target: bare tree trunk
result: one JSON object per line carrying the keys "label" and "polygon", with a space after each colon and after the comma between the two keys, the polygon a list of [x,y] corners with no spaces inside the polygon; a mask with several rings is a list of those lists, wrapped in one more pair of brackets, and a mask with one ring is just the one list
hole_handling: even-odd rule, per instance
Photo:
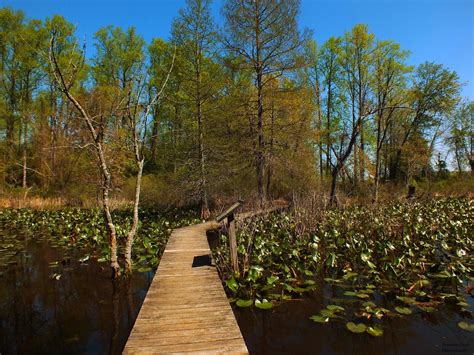
{"label": "bare tree trunk", "polygon": [[328,80],[327,108],[326,121],[327,136],[326,137],[327,140],[326,145],[327,152],[326,153],[326,173],[329,174],[331,166],[331,121],[332,89],[332,76],[330,76]]}
{"label": "bare tree trunk", "polygon": [[96,145],[103,177],[102,198],[102,202],[106,223],[107,228],[109,235],[109,242],[111,250],[111,260],[112,276],[114,279],[120,277],[120,267],[118,262],[117,251],[117,245],[116,230],[110,210],[110,204],[109,195],[112,184],[111,179],[111,175],[107,166],[103,149],[102,142],[98,142]]}
{"label": "bare tree trunk", "polygon": [[132,248],[133,242],[137,232],[139,219],[138,212],[140,200],[141,186],[142,177],[143,171],[144,161],[143,159],[137,162],[137,166],[138,170],[136,178],[135,187],[134,205],[133,210],[133,217],[132,226],[130,230],[127,235],[126,241],[125,252],[125,267],[126,273],[130,273],[132,269]]}
{"label": "bare tree trunk", "polygon": [[260,35],[261,30],[260,15],[259,11],[261,11],[258,0],[255,4],[255,66],[257,93],[257,139],[256,162],[257,185],[259,202],[260,206],[265,205],[265,192],[263,186],[265,161],[264,148],[265,143],[264,141],[263,122],[264,118],[263,95],[263,72],[264,68],[262,67],[261,56],[262,45]]}
{"label": "bare tree trunk", "polygon": [[125,270],[126,274],[130,274],[132,270],[132,248],[134,239],[137,233],[139,221],[139,216],[138,212],[140,201],[141,186],[144,166],[145,161],[143,151],[147,133],[145,128],[141,133],[136,129],[142,126],[138,121],[142,116],[144,120],[146,120],[151,110],[160,98],[164,88],[167,83],[174,65],[175,51],[171,66],[164,82],[161,88],[145,108],[141,116],[138,108],[143,107],[140,98],[141,89],[139,89],[136,95],[136,101],[132,103],[132,92],[128,92],[128,115],[123,117],[128,117],[130,131],[133,144],[133,150],[135,161],[137,168],[137,172],[135,184],[135,190],[132,225],[127,235],[125,249]]}
{"label": "bare tree trunk", "polygon": [[27,122],[25,117],[24,120],[23,126],[24,125],[23,138],[22,151],[23,149],[22,166],[22,188],[25,189],[27,188]]}
{"label": "bare tree trunk", "polygon": [[382,138],[382,113],[379,112],[377,119],[377,126],[376,149],[376,160],[375,165],[374,186],[372,202],[375,204],[378,202],[378,195],[380,171],[381,152],[383,139]]}
{"label": "bare tree trunk", "polygon": [[461,155],[459,151],[459,149],[457,143],[455,143],[455,157],[458,170],[459,173],[462,173],[462,166]]}
{"label": "bare tree trunk", "polygon": [[[357,140],[357,136],[354,141],[353,154],[353,182],[354,186],[358,186],[358,159]],[[358,125],[358,124],[355,117],[355,108],[353,103],[352,106],[352,123],[353,127],[359,126]],[[355,128],[358,130],[359,128],[360,127]]]}
{"label": "bare tree trunk", "polygon": [[263,105],[263,79],[261,73],[259,69],[257,76],[257,140],[256,163],[257,185],[259,202],[260,206],[264,206],[266,198],[263,187],[265,159],[264,154],[264,144],[263,121],[263,116],[264,112]]}
{"label": "bare tree trunk", "polygon": [[321,107],[320,88],[318,75],[316,73],[315,84],[315,89],[317,112],[317,125],[319,132],[318,146],[319,152],[319,165],[320,179],[322,183],[324,179],[324,175],[323,152],[323,137],[321,133],[323,128],[323,124],[321,111]]}
{"label": "bare tree trunk", "polygon": [[360,139],[359,160],[359,167],[360,173],[359,171],[360,181],[364,182],[365,175],[365,150],[364,129],[364,125],[362,120],[360,123]]}
{"label": "bare tree trunk", "polygon": [[339,170],[334,168],[334,170],[332,174],[331,184],[330,195],[329,205],[332,206],[338,205],[337,204],[336,187]]}
{"label": "bare tree trunk", "polygon": [[[361,119],[358,119],[352,129],[351,138],[347,147],[343,155],[341,156],[336,156],[337,162],[332,171],[332,180],[330,192],[330,197],[329,202],[330,206],[337,204],[336,190],[337,184],[337,178],[340,172],[344,167],[345,162],[348,158],[352,152],[356,142],[359,131],[359,124]],[[354,180],[358,173],[355,170]],[[342,141],[341,144],[342,147]]]}
{"label": "bare tree trunk", "polygon": [[204,148],[203,126],[202,109],[201,104],[198,105],[198,110],[199,148],[200,172],[200,184],[201,206],[201,218],[207,219],[210,215],[209,207],[208,202],[207,188],[206,169],[206,160]]}
{"label": "bare tree trunk", "polygon": [[[469,150],[467,147],[465,148],[466,152],[466,154],[469,164],[471,172],[471,174],[474,174],[474,134],[472,134],[472,128],[471,129],[471,132],[469,140]],[[471,121],[471,127],[472,127],[472,120]]]}
{"label": "bare tree trunk", "polygon": [[24,147],[23,152],[23,156],[22,175],[22,188],[25,189],[27,188],[27,160],[26,151],[26,147]]}
{"label": "bare tree trunk", "polygon": [[200,191],[200,214],[201,218],[205,219],[209,218],[210,214],[208,203],[207,189],[206,170],[206,160],[204,144],[204,138],[203,115],[202,108],[201,85],[201,79],[200,62],[199,58],[201,54],[199,53],[197,54],[196,77],[197,81],[196,94],[196,103],[198,126],[198,150],[199,154],[200,174],[200,185],[199,183]]}
{"label": "bare tree trunk", "polygon": [[273,101],[272,100],[271,113],[271,123],[270,130],[269,155],[267,161],[267,172],[266,191],[266,195],[269,199],[270,197],[271,181],[273,173],[273,164],[272,166],[273,158],[274,134],[275,114],[274,110]]}
{"label": "bare tree trunk", "polygon": [[374,182],[373,201],[372,201],[375,205],[378,201],[379,184],[380,178],[380,150],[381,149],[377,148],[376,157],[375,169]]}
{"label": "bare tree trunk", "polygon": [[159,121],[157,115],[157,110],[156,107],[153,113],[153,124],[151,140],[150,153],[151,151],[151,160],[154,164],[156,162],[157,156],[158,133],[159,125]]}
{"label": "bare tree trunk", "polygon": [[[318,143],[319,157],[319,162],[320,178],[321,182],[323,181],[324,177],[324,172],[323,167],[324,169],[323,158],[323,150],[322,152],[323,147],[322,136],[320,135]],[[318,128],[321,133],[322,130],[322,122],[320,113],[318,108]]]}

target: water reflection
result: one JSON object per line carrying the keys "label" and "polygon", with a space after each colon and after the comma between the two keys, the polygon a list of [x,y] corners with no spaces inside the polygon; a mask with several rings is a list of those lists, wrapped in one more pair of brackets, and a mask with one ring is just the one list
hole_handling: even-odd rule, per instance
{"label": "water reflection", "polygon": [[[265,311],[249,308],[241,309],[234,306],[234,312],[250,352],[254,354],[359,354],[363,355],[396,354],[474,354],[474,336],[470,333],[462,330],[456,325],[460,321],[465,320],[456,310],[443,306],[440,311],[433,313],[426,313],[422,311],[408,317],[387,318],[383,321],[384,335],[376,338],[366,334],[354,334],[345,329],[345,321],[319,324],[312,321],[308,318],[316,314],[329,303],[332,298],[340,296],[333,286],[326,286],[323,292],[316,293],[306,300],[294,300],[286,302],[270,311]],[[471,309],[474,309],[474,300],[468,296]],[[387,301],[383,307],[394,308]],[[349,302],[343,305],[347,309],[351,307]]]}
{"label": "water reflection", "polygon": [[[120,354],[153,277],[152,272],[141,274],[135,272],[129,280],[111,281],[109,269],[105,263],[99,263],[93,258],[83,263],[78,261],[82,255],[82,251],[73,249],[68,250],[50,245],[44,238],[31,238],[20,236],[24,249],[16,254],[15,263],[0,266],[0,330],[0,354],[34,354],[38,353],[59,354],[89,353]],[[60,275],[58,280],[53,279],[51,275]],[[2,240],[0,236],[0,248]]]}

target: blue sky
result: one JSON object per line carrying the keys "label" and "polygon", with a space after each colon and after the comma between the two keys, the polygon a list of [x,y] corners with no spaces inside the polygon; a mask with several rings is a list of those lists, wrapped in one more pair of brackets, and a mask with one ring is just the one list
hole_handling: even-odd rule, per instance
{"label": "blue sky", "polygon": [[[357,23],[366,23],[377,38],[397,41],[403,48],[412,51],[409,63],[416,64],[426,61],[434,61],[457,71],[461,79],[466,85],[463,90],[463,95],[474,100],[474,1],[470,0],[302,0],[300,20],[301,27],[312,28],[316,40],[321,43],[329,37],[341,35]],[[111,24],[122,27],[135,26],[140,34],[148,41],[154,37],[168,38],[172,19],[177,16],[178,9],[184,5],[185,0],[49,0],[0,0],[0,6],[10,6],[24,11],[28,17],[44,19],[54,14],[61,14],[77,26],[77,33],[83,38],[87,39],[90,54],[92,47],[91,43],[94,32],[101,27]],[[212,9],[218,24],[222,21],[220,14],[221,0],[214,0]]]}

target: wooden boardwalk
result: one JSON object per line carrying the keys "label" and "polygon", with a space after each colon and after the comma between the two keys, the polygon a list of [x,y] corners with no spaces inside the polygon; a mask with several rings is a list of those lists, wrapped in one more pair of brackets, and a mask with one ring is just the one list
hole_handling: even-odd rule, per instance
{"label": "wooden boardwalk", "polygon": [[248,353],[246,346],[216,269],[207,262],[211,253],[205,232],[218,226],[217,222],[209,222],[174,230],[170,237],[157,271],[150,287],[124,350],[124,354],[146,354],[198,352],[205,353]]}

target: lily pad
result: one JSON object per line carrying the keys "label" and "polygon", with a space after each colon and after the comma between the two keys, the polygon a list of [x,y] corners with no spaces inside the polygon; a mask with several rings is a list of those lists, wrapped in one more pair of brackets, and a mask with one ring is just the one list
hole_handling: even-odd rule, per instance
{"label": "lily pad", "polygon": [[326,307],[328,310],[335,311],[343,311],[346,310],[342,307],[338,305],[329,305]]}
{"label": "lily pad", "polygon": [[252,299],[246,300],[242,299],[238,299],[236,302],[236,304],[238,307],[245,308],[249,307],[253,304],[253,300]]}
{"label": "lily pad", "polygon": [[256,301],[255,299],[255,306],[260,309],[267,310],[272,308],[273,306],[272,302],[270,302],[265,299],[264,299],[261,301],[257,299]]}
{"label": "lily pad", "polygon": [[376,304],[371,301],[366,301],[362,303],[362,306],[371,308],[375,308],[376,306]]}
{"label": "lily pad", "polygon": [[357,293],[353,291],[346,291],[345,290],[344,295],[348,296],[352,296],[356,297],[357,295]]}
{"label": "lily pad", "polygon": [[367,333],[375,337],[378,337],[383,335],[383,329],[377,326],[368,326],[366,332],[367,330]]}
{"label": "lily pad", "polygon": [[335,312],[327,309],[324,309],[320,311],[321,316],[332,318],[337,318],[337,316],[333,313]]}
{"label": "lily pad", "polygon": [[356,324],[352,322],[348,322],[347,324],[346,322],[346,328],[350,331],[354,333],[363,333],[367,330],[367,326],[365,324],[361,323]]}
{"label": "lily pad", "polygon": [[319,315],[314,315],[309,318],[315,322],[320,323],[328,323],[330,318],[328,317],[323,316]]}
{"label": "lily pad", "polygon": [[474,324],[462,321],[458,323],[459,328],[460,328],[466,331],[473,332],[474,332]]}
{"label": "lily pad", "polygon": [[411,309],[406,307],[395,307],[395,309],[398,313],[406,315],[408,315],[412,313]]}
{"label": "lily pad", "polygon": [[414,299],[410,297],[400,296],[396,296],[396,298],[406,304],[411,304],[415,303],[415,300]]}

